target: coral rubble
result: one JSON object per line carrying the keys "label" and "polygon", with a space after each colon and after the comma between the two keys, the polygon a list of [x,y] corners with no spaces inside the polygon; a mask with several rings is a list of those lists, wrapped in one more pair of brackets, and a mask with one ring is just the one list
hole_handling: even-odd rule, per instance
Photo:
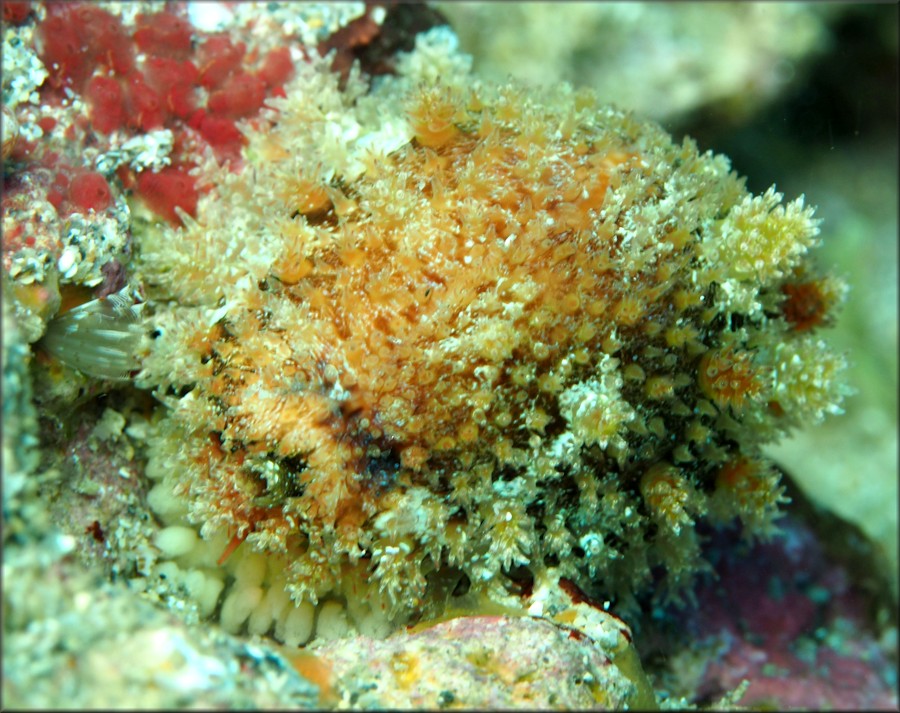
{"label": "coral rubble", "polygon": [[318,661],[329,665],[328,685],[320,687],[334,700],[340,700],[338,707],[368,709],[389,707],[434,710],[449,708],[496,710],[523,708],[546,708],[596,710],[616,710],[628,707],[654,709],[653,699],[641,698],[638,687],[611,664],[608,652],[543,621],[529,618],[493,616],[473,616],[454,619],[408,635],[402,632],[379,642],[359,637],[330,642],[316,649],[314,659],[304,652],[295,657],[295,667],[308,672]]}

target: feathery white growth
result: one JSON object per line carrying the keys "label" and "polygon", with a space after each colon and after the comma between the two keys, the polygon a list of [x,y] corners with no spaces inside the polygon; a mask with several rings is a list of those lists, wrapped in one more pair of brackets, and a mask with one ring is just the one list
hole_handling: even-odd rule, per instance
{"label": "feathery white growth", "polygon": [[853,392],[844,382],[843,373],[848,367],[847,360],[843,355],[830,351],[823,340],[809,337],[800,340],[779,344],[776,349],[775,395],[780,405],[800,423],[820,423],[826,414],[841,414],[843,410],[840,405],[844,397]]}
{"label": "feathery white growth", "polygon": [[459,41],[457,36],[449,26],[441,25],[420,33],[416,37],[415,49],[410,53],[398,53],[397,70],[399,75],[406,78],[413,84],[421,82],[433,84],[440,80],[446,81],[470,75],[472,65],[472,56],[459,51]]}
{"label": "feathery white growth", "polygon": [[624,446],[624,441],[618,435],[622,425],[633,419],[636,411],[621,397],[622,377],[616,367],[619,361],[607,356],[597,368],[598,376],[576,384],[565,390],[559,397],[560,412],[569,424],[576,439],[586,445],[596,444],[604,449],[612,443]]}
{"label": "feathery white growth", "polygon": [[800,259],[815,243],[820,221],[813,218],[814,207],[804,206],[803,195],[786,205],[781,205],[783,194],[776,192],[773,185],[761,196],[748,195],[735,206],[712,232],[711,238],[704,242],[704,250],[708,261],[724,266],[728,278],[757,281],[765,284],[784,276],[799,263]]}

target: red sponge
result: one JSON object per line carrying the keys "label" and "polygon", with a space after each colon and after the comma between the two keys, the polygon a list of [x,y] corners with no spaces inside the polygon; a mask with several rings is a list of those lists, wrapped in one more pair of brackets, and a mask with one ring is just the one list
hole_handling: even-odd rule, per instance
{"label": "red sponge", "polygon": [[195,110],[195,87],[198,77],[198,71],[195,65],[189,61],[178,61],[171,59],[159,57],[150,57],[145,64],[145,71],[146,83],[162,97],[164,109],[169,113],[182,119],[188,117]]}
{"label": "red sponge", "polygon": [[259,73],[268,88],[276,87],[285,83],[294,74],[294,67],[288,47],[279,47],[269,52],[264,61]]}
{"label": "red sponge", "polygon": [[97,172],[84,172],[74,177],[69,186],[69,198],[80,210],[86,212],[92,210],[98,212],[103,211],[111,205],[112,199],[110,188],[105,178]]}
{"label": "red sponge", "polygon": [[86,3],[57,3],[47,3],[46,17],[38,27],[37,42],[40,57],[50,73],[49,82],[56,87],[71,85],[80,91],[99,65],[122,75],[129,73],[134,67],[131,40],[119,18],[94,5]]}
{"label": "red sponge", "polygon": [[206,106],[211,112],[233,118],[240,118],[254,114],[261,107],[265,97],[265,85],[262,79],[252,74],[244,72],[234,75],[225,80],[221,88],[211,93]]}
{"label": "red sponge", "polygon": [[200,72],[200,83],[205,87],[210,88],[217,87],[230,75],[239,68],[246,52],[246,45],[240,41],[234,46],[226,35],[211,35],[198,49],[198,65]]}
{"label": "red sponge", "polygon": [[102,133],[107,134],[123,126],[125,122],[125,113],[123,93],[119,82],[114,78],[97,75],[89,81],[85,93],[90,109],[91,122],[94,129]]}
{"label": "red sponge", "polygon": [[139,13],[136,17],[136,24],[137,28],[134,34],[134,39],[137,46],[149,55],[157,57],[164,57],[174,60],[183,60],[188,58],[191,52],[191,39],[192,29],[190,23],[186,20],[168,12],[160,12],[152,14]]}
{"label": "red sponge", "polygon": [[184,169],[176,167],[168,167],[156,172],[143,171],[137,178],[136,188],[138,193],[146,202],[151,209],[174,225],[179,225],[181,222],[174,208],[179,207],[192,216],[196,214],[198,195],[195,185],[195,179],[187,174]]}

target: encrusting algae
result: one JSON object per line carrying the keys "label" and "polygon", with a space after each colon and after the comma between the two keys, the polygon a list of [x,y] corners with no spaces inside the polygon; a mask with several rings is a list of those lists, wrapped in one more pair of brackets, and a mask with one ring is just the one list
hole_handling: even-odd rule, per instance
{"label": "encrusting algae", "polygon": [[478,83],[469,76],[429,81],[409,70],[370,91],[356,75],[339,91],[337,77],[312,63],[299,68],[283,99],[271,100],[265,128],[248,130],[242,170],[209,167],[195,220],[182,213],[183,228],[151,224],[137,239],[136,272],[146,289],[153,334],[145,340],[138,384],[153,389],[166,406],[150,427],[148,475],[157,481],[149,499],[167,527],[159,545],[171,558],[168,569],[212,614],[227,570],[234,579],[221,607],[223,625],[302,644],[311,634],[318,605],[317,636],[346,629],[348,615],[361,630],[384,632],[413,615],[438,616],[455,591],[502,601],[523,577],[563,577],[626,611],[643,592],[676,597],[703,567],[695,524],[740,519],[749,537],[770,535],[784,497],[777,472],[760,449],[795,427],[841,410],[843,361],[815,334],[844,296],[840,280],[818,276],[807,260],[819,230],[811,208],[773,191],[751,197],[724,157],[700,153],[690,138],[678,145],[661,129],[564,87],[536,90]]}

